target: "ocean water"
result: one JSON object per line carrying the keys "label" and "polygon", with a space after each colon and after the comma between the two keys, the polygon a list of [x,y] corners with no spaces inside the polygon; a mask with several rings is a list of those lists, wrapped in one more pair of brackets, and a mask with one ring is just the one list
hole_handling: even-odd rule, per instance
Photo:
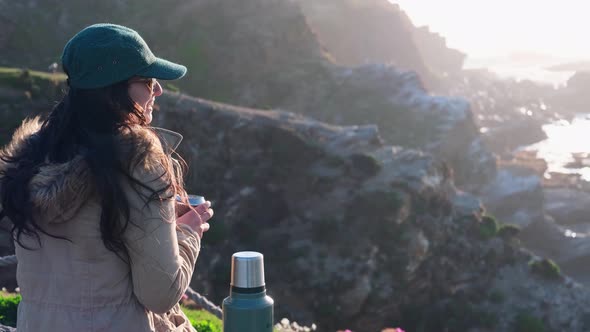
{"label": "ocean water", "polygon": [[[580,114],[571,121],[562,120],[544,125],[543,128],[548,138],[533,145],[523,147],[524,150],[537,151],[537,156],[544,159],[547,163],[548,168],[546,176],[551,172],[570,174],[579,174],[585,180],[590,181],[590,157],[590,141],[590,114]],[[495,73],[502,78],[512,78],[518,80],[529,80],[539,83],[552,85],[557,88],[566,86],[567,80],[576,72],[570,71],[551,71],[547,69],[551,66],[561,64],[569,61],[562,58],[544,57],[533,59],[526,59],[512,60],[507,57],[497,57],[484,59],[467,59],[465,68],[485,68]],[[572,167],[567,165],[575,161],[576,154],[579,158],[579,167]]]}
{"label": "ocean water", "polygon": [[[580,114],[571,121],[561,120],[557,122],[542,126],[548,138],[542,141],[524,148],[526,150],[537,151],[537,156],[546,160],[548,168],[547,173],[551,172],[555,172],[567,174],[579,174],[585,181],[590,181],[590,114]],[[579,167],[568,167],[568,164],[574,162],[577,154]]]}
{"label": "ocean water", "polygon": [[470,58],[468,57],[465,62],[464,69],[477,68],[485,68],[496,74],[501,78],[513,78],[517,80],[529,80],[544,84],[548,84],[557,87],[565,86],[566,82],[575,72],[573,71],[551,71],[546,68],[566,62],[568,61],[554,58],[540,59],[534,59],[528,60],[524,59],[518,60],[512,60],[507,57],[485,58]]}

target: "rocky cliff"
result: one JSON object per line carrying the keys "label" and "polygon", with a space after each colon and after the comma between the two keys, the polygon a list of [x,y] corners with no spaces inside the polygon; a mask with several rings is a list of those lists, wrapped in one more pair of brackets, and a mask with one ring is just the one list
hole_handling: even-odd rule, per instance
{"label": "rocky cliff", "polygon": [[[168,93],[158,99],[155,124],[180,132],[186,137],[178,151],[190,165],[187,183],[189,191],[206,195],[213,202],[216,212],[211,231],[207,234],[192,286],[218,303],[228,292],[230,255],[237,250],[255,250],[264,253],[269,293],[275,298],[277,317],[287,317],[308,325],[315,321],[323,332],[346,328],[358,331],[377,331],[386,326],[401,326],[410,331],[475,331],[494,330],[505,331],[533,326],[571,331],[585,331],[590,328],[587,324],[588,291],[565,277],[549,262],[525,252],[514,237],[518,231],[485,215],[477,198],[456,190],[449,168],[429,155],[416,150],[384,144],[375,125],[335,126],[283,111],[265,111],[211,102],[177,93]],[[3,96],[12,95],[9,103],[5,98],[0,104],[1,114],[16,122],[26,115],[46,111],[56,97],[35,93],[10,83],[2,85]],[[40,86],[41,79],[34,73],[31,86]]]}
{"label": "rocky cliff", "polygon": [[390,63],[401,68],[414,70],[418,72],[423,81],[434,85],[435,79],[434,74],[428,70],[411,35],[415,28],[408,17],[401,11],[397,5],[393,5],[385,0],[362,1],[356,0],[339,1],[335,0],[318,1],[308,0],[299,0],[306,18],[311,28],[317,35],[321,43],[326,49],[336,63],[351,66],[356,66],[371,63]]}
{"label": "rocky cliff", "polygon": [[439,34],[431,30],[427,25],[413,29],[412,36],[419,51],[423,58],[426,65],[431,71],[440,75],[446,75],[450,73],[456,73],[461,71],[467,54],[455,49],[447,48],[446,38]]}
{"label": "rocky cliff", "polygon": [[289,109],[326,122],[344,125],[361,124],[377,124],[385,143],[420,149],[429,152],[449,163],[460,186],[471,190],[479,187],[495,176],[495,160],[483,141],[474,120],[470,105],[465,99],[445,96],[434,96],[424,89],[419,78],[415,72],[399,69],[393,66],[380,64],[370,64],[353,68],[332,66],[330,82],[316,82],[301,90],[293,100],[287,100],[285,105],[290,105]]}
{"label": "rocky cliff", "polygon": [[461,71],[465,55],[457,50],[449,49],[444,38],[425,27],[417,28],[406,14],[397,4],[393,4],[386,0],[361,1],[357,0],[325,0],[321,1],[305,0],[298,0],[308,21],[311,28],[317,35],[321,43],[332,57],[336,63],[351,66],[357,66],[369,63],[392,64],[399,68],[416,71],[424,84],[428,87],[433,87],[440,84],[439,79],[444,73]]}
{"label": "rocky cliff", "polygon": [[[67,38],[86,25],[100,21],[107,21],[130,25],[141,32],[157,53],[185,64],[190,68],[187,77],[177,83],[180,89],[199,97],[262,109],[277,108],[307,115],[320,120],[342,125],[363,124],[377,124],[386,143],[425,150],[448,162],[459,185],[470,190],[494,177],[495,167],[493,157],[487,150],[474,123],[469,105],[461,99],[431,96],[424,88],[422,78],[403,66],[427,75],[418,50],[412,40],[413,25],[399,7],[384,0],[362,1],[337,1],[325,0],[320,2],[267,0],[242,1],[238,0],[217,1],[209,0],[186,2],[177,0],[145,3],[138,0],[97,2],[91,11],[77,1],[56,2],[46,0],[12,5],[0,1],[0,24],[6,35],[0,39],[1,60],[13,66],[30,66],[44,69],[50,62],[57,61]],[[370,40],[365,56],[373,62],[399,59],[400,66],[368,64],[357,67],[342,66],[332,62],[313,31],[317,32],[330,53],[346,55],[358,46],[356,42]],[[353,28],[346,24],[346,17],[358,23],[355,28],[363,27],[354,34],[322,35],[324,28],[333,31]],[[330,45],[338,43],[342,37],[348,51],[330,52]],[[32,25],[17,18],[31,15],[38,24]],[[156,20],[165,9],[167,20]],[[359,56],[345,63],[360,63]],[[377,39],[389,42],[380,44]]]}

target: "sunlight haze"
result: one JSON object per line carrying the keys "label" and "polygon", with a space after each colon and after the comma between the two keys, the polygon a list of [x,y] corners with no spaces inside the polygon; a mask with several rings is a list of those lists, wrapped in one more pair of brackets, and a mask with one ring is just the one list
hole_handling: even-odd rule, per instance
{"label": "sunlight haze", "polygon": [[390,2],[399,4],[402,10],[406,12],[416,26],[428,25],[431,31],[437,32],[446,37],[448,46],[465,52],[472,57],[481,57],[503,55],[514,52],[530,52],[548,54],[566,58],[590,58],[590,42],[586,37],[590,27],[588,17],[590,6],[589,2],[577,0],[546,1],[520,0],[516,1],[502,0],[491,1],[487,0],[449,0],[445,1],[431,0],[390,0]]}

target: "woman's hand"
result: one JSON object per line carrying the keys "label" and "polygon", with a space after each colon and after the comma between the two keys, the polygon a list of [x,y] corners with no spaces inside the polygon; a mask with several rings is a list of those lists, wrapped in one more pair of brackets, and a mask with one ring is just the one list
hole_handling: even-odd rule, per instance
{"label": "woman's hand", "polygon": [[198,235],[202,238],[204,232],[206,232],[210,227],[209,223],[206,222],[213,216],[214,212],[210,207],[212,202],[208,201],[204,202],[206,203],[200,204],[193,208],[191,207],[188,212],[185,213],[181,216],[176,219],[177,224],[185,224],[192,228]]}
{"label": "woman's hand", "polygon": [[175,208],[176,216],[177,218],[183,215],[191,210],[191,206],[177,200],[175,203]]}

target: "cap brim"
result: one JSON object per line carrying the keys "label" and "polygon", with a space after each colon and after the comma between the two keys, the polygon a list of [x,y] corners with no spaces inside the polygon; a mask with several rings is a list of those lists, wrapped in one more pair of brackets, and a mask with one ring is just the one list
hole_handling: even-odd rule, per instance
{"label": "cap brim", "polygon": [[186,74],[187,70],[185,66],[171,62],[167,60],[159,58],[156,58],[156,61],[143,70],[137,73],[136,75],[145,77],[149,77],[164,80],[173,80],[178,79],[182,77]]}

